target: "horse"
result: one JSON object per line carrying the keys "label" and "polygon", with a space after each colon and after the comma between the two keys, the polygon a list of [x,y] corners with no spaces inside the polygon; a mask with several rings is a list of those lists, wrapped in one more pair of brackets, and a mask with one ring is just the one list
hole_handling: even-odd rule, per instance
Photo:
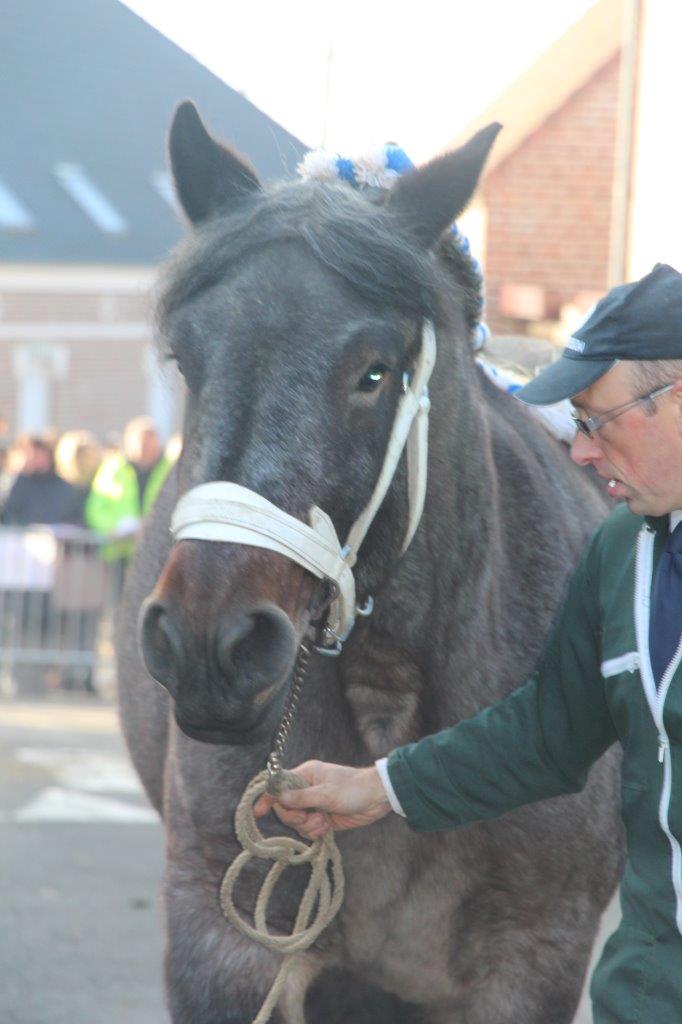
{"label": "horse", "polygon": [[[469,339],[480,313],[480,278],[446,229],[469,202],[498,127],[484,129],[464,146],[400,178],[390,190],[358,192],[338,180],[262,184],[246,160],[210,134],[190,101],[177,109],[168,140],[173,178],[190,229],[165,268],[158,298],[158,334],[164,355],[176,361],[187,385],[182,454],[144,528],[125,588],[116,635],[122,729],[135,767],[165,826],[166,988],[173,1024],[249,1024],[275,978],[281,958],[235,931],[221,913],[217,895],[224,873],[238,852],[232,816],[247,781],[263,768],[287,697],[299,646],[328,608],[331,588],[293,560],[257,545],[186,539],[173,544],[169,526],[176,502],[196,486],[224,480],[246,487],[303,523],[314,505],[325,511],[342,538],[369,500],[380,472],[398,402],[422,344],[423,324],[433,323],[439,349],[431,382],[427,487],[421,521],[407,550],[402,550],[409,510],[407,458],[403,455],[353,568],[359,605],[374,596],[374,613],[358,619],[336,658],[313,652],[283,757],[290,766],[312,758],[364,766],[394,748],[474,714],[525,681],[535,667],[585,539],[605,513],[604,496],[521,404],[494,386],[477,366]],[[338,837],[346,876],[345,900],[337,919],[306,953],[298,953],[272,1022],[319,1024],[568,1024],[575,1013],[596,928],[621,871],[621,839],[617,816],[618,764],[609,753],[593,769],[584,792],[519,809],[503,818],[447,832],[417,834],[397,815]],[[305,880],[290,870],[275,889],[267,922],[275,932],[290,930]],[[258,864],[245,870],[235,893],[235,903],[247,917],[264,873]],[[269,815],[263,831],[280,835],[284,827]]]}

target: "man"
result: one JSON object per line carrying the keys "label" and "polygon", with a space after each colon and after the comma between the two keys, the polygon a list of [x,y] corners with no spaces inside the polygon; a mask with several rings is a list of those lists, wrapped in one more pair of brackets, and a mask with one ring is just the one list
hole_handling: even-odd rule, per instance
{"label": "man", "polygon": [[105,458],[95,476],[85,507],[85,521],[89,528],[100,535],[121,538],[103,547],[102,554],[105,560],[125,564],[132,554],[135,539],[144,517],[150,509],[170,469],[170,464],[163,454],[160,441],[152,419],[141,416],[131,420],[125,427],[121,452],[115,452]]}
{"label": "man", "polygon": [[14,686],[21,698],[43,693],[54,670],[50,665],[31,661],[31,651],[42,651],[54,647],[56,642],[57,619],[53,591],[40,582],[39,577],[54,569],[53,559],[40,546],[40,538],[22,528],[38,525],[82,524],[82,501],[77,490],[56,472],[53,441],[49,436],[25,435],[18,439],[14,451],[19,472],[8,487],[6,497],[0,496],[0,524],[7,527],[22,527],[19,531],[7,530],[4,536],[2,568],[2,592],[0,596],[0,644],[3,631],[10,646],[23,651],[26,662],[20,659],[11,666],[11,674]]}
{"label": "man", "polygon": [[19,440],[18,445],[23,457],[20,471],[11,485],[0,509],[0,522],[4,525],[25,526],[37,524],[78,524],[82,522],[82,506],[77,490],[58,475],[55,469],[54,446],[49,438],[38,435],[27,435]]}
{"label": "man", "polygon": [[[598,530],[573,577],[560,617],[535,676],[504,700],[448,730],[396,750],[372,767],[356,769],[310,761],[296,769],[311,788],[283,793],[274,807],[281,819],[309,837],[368,824],[395,810],[417,831],[443,829],[501,815],[523,804],[583,788],[591,764],[618,739],[624,750],[622,810],[629,854],[621,886],[623,922],[608,942],[592,983],[595,1024],[680,1024],[682,1012],[682,275],[662,264],[639,282],[612,289],[570,341],[561,358],[517,394],[528,404],[548,404],[572,397],[578,427],[571,453],[576,463],[593,467],[620,504]],[[262,797],[255,809],[260,816],[273,805],[272,797]]]}

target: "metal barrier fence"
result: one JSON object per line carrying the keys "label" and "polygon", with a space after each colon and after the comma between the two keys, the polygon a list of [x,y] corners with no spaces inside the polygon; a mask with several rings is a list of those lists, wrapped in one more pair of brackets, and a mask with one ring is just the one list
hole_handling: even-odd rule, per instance
{"label": "metal barrier fence", "polygon": [[54,527],[35,526],[26,528],[0,527],[0,695],[30,697],[58,688],[85,690],[111,696],[114,685],[113,644],[113,620],[121,589],[122,566],[120,562],[109,563],[102,558],[102,541],[87,531],[72,526]]}

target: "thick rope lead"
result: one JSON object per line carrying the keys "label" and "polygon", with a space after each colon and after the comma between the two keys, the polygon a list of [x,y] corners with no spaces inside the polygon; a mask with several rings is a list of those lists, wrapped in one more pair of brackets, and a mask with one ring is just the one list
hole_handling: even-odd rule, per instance
{"label": "thick rope lead", "polygon": [[[292,772],[282,772],[274,776],[263,770],[246,787],[235,814],[235,831],[243,849],[227,870],[220,887],[220,906],[225,917],[243,934],[266,948],[284,955],[284,959],[268,995],[253,1024],[266,1024],[277,1002],[292,962],[292,955],[310,947],[335,917],[343,901],[344,881],[341,857],[332,831],[309,844],[294,838],[282,836],[264,837],[258,827],[253,811],[256,800],[266,791],[275,793],[288,788],[305,788],[307,784]],[[310,875],[291,934],[279,935],[270,933],[267,924],[267,907],[277,881],[286,867],[310,865]],[[253,926],[240,915],[234,904],[233,893],[242,869],[252,857],[274,861],[264,881],[256,901]]]}

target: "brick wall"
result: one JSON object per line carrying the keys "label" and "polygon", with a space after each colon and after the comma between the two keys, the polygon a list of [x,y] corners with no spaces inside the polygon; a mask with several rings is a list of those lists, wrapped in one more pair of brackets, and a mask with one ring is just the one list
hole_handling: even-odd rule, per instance
{"label": "brick wall", "polygon": [[[557,320],[562,305],[569,302],[580,292],[604,292],[607,287],[612,182],[614,167],[618,97],[619,57],[615,57],[486,177],[481,192],[488,211],[487,243],[485,261],[487,305],[486,316],[491,327],[499,333],[525,333],[534,320]],[[513,309],[527,318],[509,316]]]}
{"label": "brick wall", "polygon": [[[50,377],[47,392],[48,425],[60,433],[65,430],[83,428],[91,430],[101,438],[112,431],[121,431],[126,422],[135,415],[155,412],[150,406],[150,350],[152,346],[151,303],[147,292],[117,293],[115,289],[89,292],[30,289],[14,290],[7,286],[0,289],[0,418],[7,421],[12,433],[17,429],[20,382],[17,375],[16,355],[24,352],[50,363],[50,354],[57,350],[60,358]],[[170,366],[166,372],[173,387],[175,411],[171,423],[158,424],[163,429],[178,429],[183,401],[176,371]]]}
{"label": "brick wall", "polygon": [[111,431],[121,431],[126,422],[134,416],[147,412],[144,361],[145,343],[139,340],[99,341],[95,344],[82,340],[68,342],[69,370],[67,377],[52,383],[52,419],[54,427],[60,431],[85,427],[102,436]]}
{"label": "brick wall", "polygon": [[77,292],[41,291],[13,292],[6,288],[0,295],[0,321],[5,323],[38,322],[113,322],[150,321],[152,310],[150,294],[118,294],[114,291],[85,294]]}
{"label": "brick wall", "polygon": [[[68,375],[63,379],[50,380],[49,389],[49,426],[59,432],[72,429],[89,429],[102,438],[111,431],[120,431],[127,420],[135,415],[145,412],[146,396],[142,370],[143,344],[137,341],[99,343],[95,346],[88,342],[67,340],[58,342],[60,348],[66,350],[68,361]],[[14,374],[12,356],[15,345],[2,342],[0,346],[0,416],[7,420],[13,433],[17,425],[18,384]]]}

